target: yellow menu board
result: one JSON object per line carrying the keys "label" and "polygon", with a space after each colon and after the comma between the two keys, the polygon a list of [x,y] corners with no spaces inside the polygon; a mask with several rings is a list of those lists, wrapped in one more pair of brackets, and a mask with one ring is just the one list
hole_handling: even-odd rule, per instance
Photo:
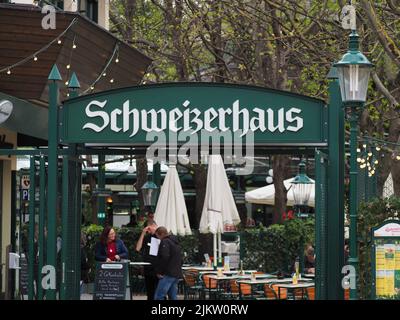
{"label": "yellow menu board", "polygon": [[376,244],[375,249],[375,265],[376,273],[375,278],[376,297],[383,297],[392,297],[398,294],[400,290],[400,243],[387,243],[383,240],[376,240],[380,244]]}

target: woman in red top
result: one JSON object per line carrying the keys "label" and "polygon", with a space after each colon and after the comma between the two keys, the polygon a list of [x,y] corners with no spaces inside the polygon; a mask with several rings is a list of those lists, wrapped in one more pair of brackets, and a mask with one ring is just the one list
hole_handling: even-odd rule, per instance
{"label": "woman in red top", "polygon": [[100,237],[100,241],[96,244],[95,255],[96,261],[105,262],[119,261],[122,259],[128,259],[128,251],[122,240],[117,238],[115,230],[111,227],[108,226],[104,228],[102,233]]}

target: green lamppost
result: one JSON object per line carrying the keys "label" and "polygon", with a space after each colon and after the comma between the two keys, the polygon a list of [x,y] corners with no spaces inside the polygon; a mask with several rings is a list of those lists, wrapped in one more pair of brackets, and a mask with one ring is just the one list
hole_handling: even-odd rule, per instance
{"label": "green lamppost", "polygon": [[[296,216],[299,218],[308,218],[308,204],[310,197],[314,181],[309,178],[306,173],[306,165],[302,160],[299,165],[299,172],[297,176],[293,179],[291,183],[293,190],[294,204]],[[304,253],[303,255],[304,247],[304,240],[303,235],[300,240],[299,253],[300,272],[304,272]],[[298,265],[296,265],[296,273],[298,273]]]}
{"label": "green lamppost", "polygon": [[350,36],[349,47],[349,51],[343,56],[341,60],[334,65],[337,70],[342,100],[347,113],[350,124],[350,197],[349,201],[350,213],[350,252],[349,263],[353,266],[355,271],[354,280],[355,286],[350,288],[350,299],[357,299],[357,284],[358,262],[357,231],[357,176],[358,172],[357,163],[357,140],[359,116],[366,100],[370,72],[373,65],[359,50],[359,37],[354,29]]}

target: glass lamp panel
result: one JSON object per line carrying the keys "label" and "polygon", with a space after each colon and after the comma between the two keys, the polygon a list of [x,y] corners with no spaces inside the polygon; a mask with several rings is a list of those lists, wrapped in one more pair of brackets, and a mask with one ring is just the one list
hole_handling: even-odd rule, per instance
{"label": "glass lamp panel", "polygon": [[343,102],[360,101],[365,102],[366,100],[370,70],[371,68],[360,65],[345,65],[337,68],[339,80],[342,99]]}
{"label": "glass lamp panel", "polygon": [[293,192],[295,205],[307,205],[309,201],[310,195],[311,194],[312,184],[294,184],[293,187]]}
{"label": "glass lamp panel", "polygon": [[155,204],[156,199],[157,191],[156,189],[144,189],[146,190],[142,190],[143,194],[144,205],[147,206],[154,206]]}

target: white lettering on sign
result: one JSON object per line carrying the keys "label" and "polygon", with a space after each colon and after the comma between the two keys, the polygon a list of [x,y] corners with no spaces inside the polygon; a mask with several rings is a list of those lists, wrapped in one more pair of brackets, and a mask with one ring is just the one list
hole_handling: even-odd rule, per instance
{"label": "white lettering on sign", "polygon": [[[240,104],[239,100],[234,101],[232,108],[223,108],[215,109],[211,107],[202,112],[197,108],[189,108],[190,104],[189,100],[184,101],[182,105],[184,109],[183,112],[178,108],[174,108],[168,112],[164,109],[157,110],[153,109],[149,110],[131,108],[129,99],[124,102],[122,108],[114,108],[109,114],[107,111],[101,110],[107,105],[107,100],[101,101],[93,100],[86,106],[85,111],[87,117],[96,119],[96,123],[90,122],[85,123],[82,128],[100,132],[108,127],[115,132],[130,132],[130,137],[134,136],[141,130],[148,132],[154,131],[161,132],[168,128],[173,132],[184,131],[194,134],[202,130],[212,132],[218,129],[223,132],[230,130],[234,132],[241,130],[241,136],[246,135],[250,130],[253,132],[258,131],[265,132],[265,131],[282,133],[286,131],[296,132],[303,128],[304,122],[301,116],[302,110],[294,107],[288,108],[281,108],[277,111],[270,108],[264,109],[257,107],[252,109],[240,108]],[[232,128],[226,126],[228,117],[231,117]],[[177,126],[180,119],[183,126]]]}

